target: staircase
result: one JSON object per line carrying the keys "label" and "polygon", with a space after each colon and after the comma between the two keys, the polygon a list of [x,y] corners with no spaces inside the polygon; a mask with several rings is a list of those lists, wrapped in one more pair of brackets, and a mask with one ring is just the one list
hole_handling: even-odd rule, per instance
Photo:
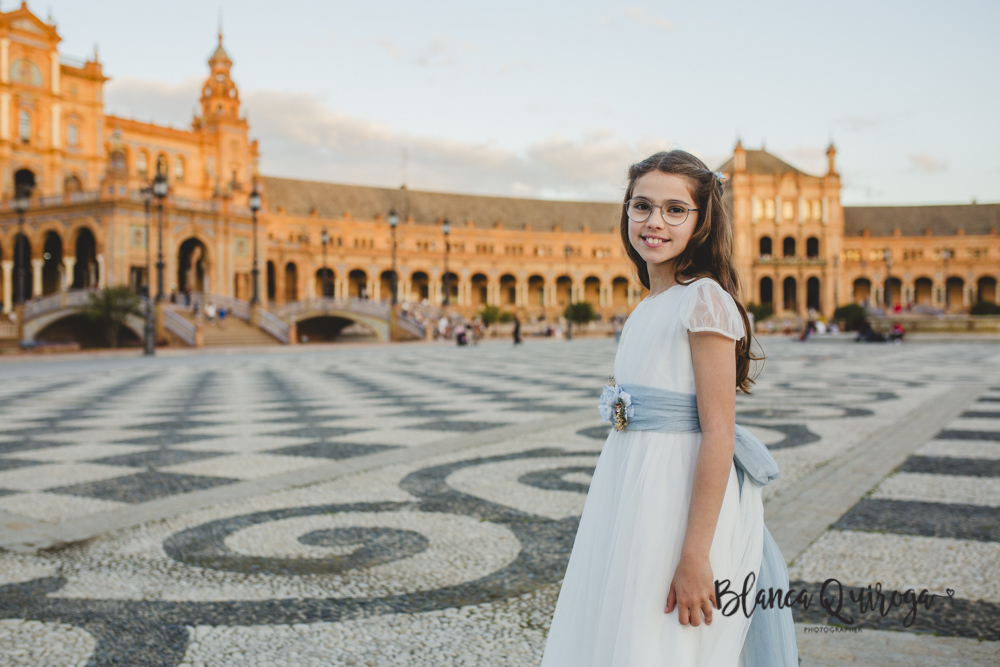
{"label": "staircase", "polygon": [[[221,323],[217,318],[214,324],[209,322],[207,318],[202,318],[201,322],[203,342],[204,347],[223,347],[253,345],[280,345],[279,341],[269,334],[243,320],[236,317],[228,316]],[[178,313],[191,322],[195,322],[195,318],[190,311],[178,310]]]}

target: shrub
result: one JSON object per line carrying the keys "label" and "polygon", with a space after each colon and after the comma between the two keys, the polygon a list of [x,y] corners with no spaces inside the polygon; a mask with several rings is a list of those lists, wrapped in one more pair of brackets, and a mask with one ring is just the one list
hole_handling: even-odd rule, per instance
{"label": "shrub", "polygon": [[499,323],[508,323],[514,321],[514,313],[507,311],[501,311],[499,315]]}
{"label": "shrub", "polygon": [[501,320],[501,313],[498,307],[491,305],[486,305],[479,311],[478,315],[485,327],[489,327]]}
{"label": "shrub", "polygon": [[755,321],[762,321],[773,316],[774,312],[773,306],[770,304],[759,304],[751,302],[751,303],[746,304],[746,309],[748,313],[752,314]]}
{"label": "shrub", "polygon": [[837,308],[834,313],[834,319],[844,322],[846,330],[859,330],[867,318],[867,313],[864,307],[856,303],[851,303]]}
{"label": "shrub", "polygon": [[586,324],[596,319],[597,315],[593,306],[590,302],[583,301],[581,302],[572,303],[564,310],[564,315],[568,321],[578,324]]}
{"label": "shrub", "polygon": [[1000,315],[1000,304],[980,300],[970,308],[970,314],[975,315]]}
{"label": "shrub", "polygon": [[115,286],[105,288],[90,294],[88,302],[84,309],[84,314],[93,322],[102,328],[108,346],[114,348],[118,347],[120,331],[129,315],[141,316],[143,312],[140,308],[141,300],[137,293],[127,286]]}

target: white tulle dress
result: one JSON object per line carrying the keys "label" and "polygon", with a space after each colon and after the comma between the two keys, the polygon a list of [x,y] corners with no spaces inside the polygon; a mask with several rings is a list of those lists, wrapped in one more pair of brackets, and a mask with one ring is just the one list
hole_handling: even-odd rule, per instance
{"label": "white tulle dress", "polygon": [[[750,620],[740,613],[725,618],[715,609],[712,625],[681,626],[676,609],[665,615],[667,593],[682,550],[701,434],[611,430],[596,466],[548,636],[542,667],[738,667]],[[624,326],[614,364],[614,377],[618,385],[643,384],[694,395],[695,387],[688,331],[713,331],[738,341],[744,334],[743,322],[733,300],[714,280],[702,279],[686,285],[676,285],[639,303]],[[710,553],[714,579],[730,579],[739,591],[748,572],[759,570],[762,552],[763,512],[759,487],[744,482],[741,497],[734,465],[731,469]]]}

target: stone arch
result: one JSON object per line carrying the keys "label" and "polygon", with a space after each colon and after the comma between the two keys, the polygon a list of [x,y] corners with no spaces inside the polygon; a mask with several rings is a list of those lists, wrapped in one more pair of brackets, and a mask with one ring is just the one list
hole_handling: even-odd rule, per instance
{"label": "stone arch", "polygon": [[996,278],[989,276],[982,276],[976,281],[977,293],[977,301],[981,302],[998,303],[997,282]]}
{"label": "stone arch", "polygon": [[934,300],[933,293],[933,280],[925,276],[921,276],[916,279],[914,285],[914,301],[917,305],[928,306],[932,305]]}
{"label": "stone arch", "polygon": [[208,275],[210,270],[209,244],[197,236],[189,236],[179,246],[177,252],[177,269],[176,282],[178,291],[206,292],[210,291]]}
{"label": "stone arch", "polygon": [[515,276],[511,274],[503,274],[500,278],[500,301],[501,305],[507,305],[512,306],[516,304],[516,300],[517,282]]}
{"label": "stone arch", "polygon": [[783,281],[783,310],[797,312],[798,308],[797,282],[794,277],[788,276]]}
{"label": "stone arch", "polygon": [[768,276],[763,276],[759,282],[759,297],[761,305],[774,305],[774,291],[772,278]]}
{"label": "stone arch", "polygon": [[28,167],[22,167],[14,172],[13,179],[14,191],[15,197],[19,197],[30,196],[37,186],[37,181],[35,172]]}
{"label": "stone arch", "polygon": [[765,258],[769,257],[773,254],[772,241],[771,237],[765,235],[760,238],[758,244],[760,257]]}
{"label": "stone arch", "polygon": [[864,305],[868,303],[871,297],[871,281],[865,277],[859,277],[853,281],[853,302]]}
{"label": "stone arch", "polygon": [[487,276],[482,273],[476,273],[471,278],[471,305],[477,308],[484,306],[488,303],[488,290],[489,282]]}
{"label": "stone arch", "polygon": [[819,257],[820,253],[820,243],[818,238],[814,236],[810,236],[806,242],[806,254],[807,258],[814,259]]}
{"label": "stone arch", "polygon": [[75,173],[67,175],[63,184],[63,190],[65,194],[71,194],[83,191],[83,184],[80,178]]}
{"label": "stone arch", "polygon": [[165,153],[159,153],[156,158],[155,175],[162,175],[169,180],[171,176],[169,159]]}
{"label": "stone arch", "polygon": [[430,280],[427,272],[421,270],[410,273],[410,293],[412,298],[418,301],[426,300],[430,298],[429,288]]}
{"label": "stone arch", "polygon": [[446,303],[449,305],[457,305],[459,293],[459,276],[455,273],[450,271],[442,275],[442,303]]}
{"label": "stone arch", "polygon": [[136,172],[139,177],[145,179],[150,179],[149,157],[149,153],[145,148],[141,148],[136,151]]}
{"label": "stone arch", "polygon": [[315,273],[315,286],[314,293],[323,298],[334,298],[335,294],[336,278],[335,271],[329,267],[321,267]]}
{"label": "stone arch", "polygon": [[294,302],[299,300],[298,295],[298,271],[297,266],[294,261],[290,261],[285,264],[284,271],[285,297],[286,302]]}
{"label": "stone arch", "polygon": [[886,307],[890,308],[902,303],[902,281],[896,277],[890,276],[885,281],[883,288],[883,302]]}
{"label": "stone arch", "polygon": [[97,240],[92,230],[85,225],[77,229],[74,245],[74,253],[75,261],[72,288],[77,289],[89,289],[98,287]]}
{"label": "stone arch", "polygon": [[965,282],[961,277],[955,276],[949,276],[945,283],[945,305],[947,310],[952,311],[957,311],[964,308],[964,296]]}
{"label": "stone arch", "polygon": [[268,260],[266,264],[266,297],[269,302],[272,302],[276,300],[276,269],[273,260]]}
{"label": "stone arch", "polygon": [[612,306],[617,307],[626,306],[628,301],[628,296],[629,278],[622,276],[616,276],[612,281],[612,288],[611,292]]}
{"label": "stone arch", "polygon": [[787,236],[783,239],[782,246],[782,251],[783,257],[796,257],[796,239],[791,236]]}
{"label": "stone arch", "polygon": [[16,304],[23,303],[30,299],[33,291],[33,274],[30,261],[32,253],[31,241],[25,234],[16,233],[13,249],[13,256],[14,264],[12,280],[12,302]]}
{"label": "stone arch", "polygon": [[565,274],[557,277],[556,282],[556,304],[561,310],[569,305],[572,299],[572,278]]}
{"label": "stone arch", "polygon": [[54,230],[49,230],[45,233],[43,248],[42,295],[48,295],[61,291],[63,280],[63,243],[60,234]]}
{"label": "stone arch", "polygon": [[[393,295],[393,287],[394,283],[398,283],[397,274],[390,268],[381,272],[379,278],[379,299],[386,302],[391,303]],[[397,301],[399,300],[398,288],[398,284],[396,285]]]}
{"label": "stone arch", "polygon": [[534,307],[543,307],[545,304],[545,281],[543,276],[535,274],[528,277],[528,296],[526,305]]}
{"label": "stone arch", "polygon": [[601,283],[599,278],[595,276],[587,276],[584,281],[584,285],[583,300],[591,303],[595,308],[599,306],[600,302],[600,295]]}
{"label": "stone arch", "polygon": [[348,297],[351,298],[365,299],[369,298],[368,289],[368,273],[363,269],[353,269],[348,274]]}
{"label": "stone arch", "polygon": [[810,276],[806,282],[806,303],[807,309],[811,309],[821,313],[821,286],[820,279],[816,276]]}

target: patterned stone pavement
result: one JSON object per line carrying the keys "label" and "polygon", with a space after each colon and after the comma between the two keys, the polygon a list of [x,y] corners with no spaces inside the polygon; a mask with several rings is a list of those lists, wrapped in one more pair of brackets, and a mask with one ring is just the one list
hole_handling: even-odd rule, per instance
{"label": "patterned stone pavement", "polygon": [[[537,664],[593,466],[607,433],[594,405],[615,353],[613,341],[578,340],[460,348],[430,344],[254,353],[0,365],[0,622],[0,665],[515,665]],[[753,396],[738,399],[739,420],[763,437],[782,467],[782,476],[764,491],[768,511],[844,461],[873,461],[884,436],[905,421],[957,397],[961,407],[907,444],[909,455],[872,485],[832,481],[827,497],[838,496],[848,509],[789,554],[793,586],[819,595],[824,580],[837,578],[847,599],[837,619],[815,603],[797,611],[803,664],[994,665],[1000,637],[1000,346],[985,344],[856,345],[839,338],[800,343],[767,338],[767,360]],[[925,588],[939,596],[906,619],[911,606],[862,614],[846,591],[877,584],[887,589]]]}

